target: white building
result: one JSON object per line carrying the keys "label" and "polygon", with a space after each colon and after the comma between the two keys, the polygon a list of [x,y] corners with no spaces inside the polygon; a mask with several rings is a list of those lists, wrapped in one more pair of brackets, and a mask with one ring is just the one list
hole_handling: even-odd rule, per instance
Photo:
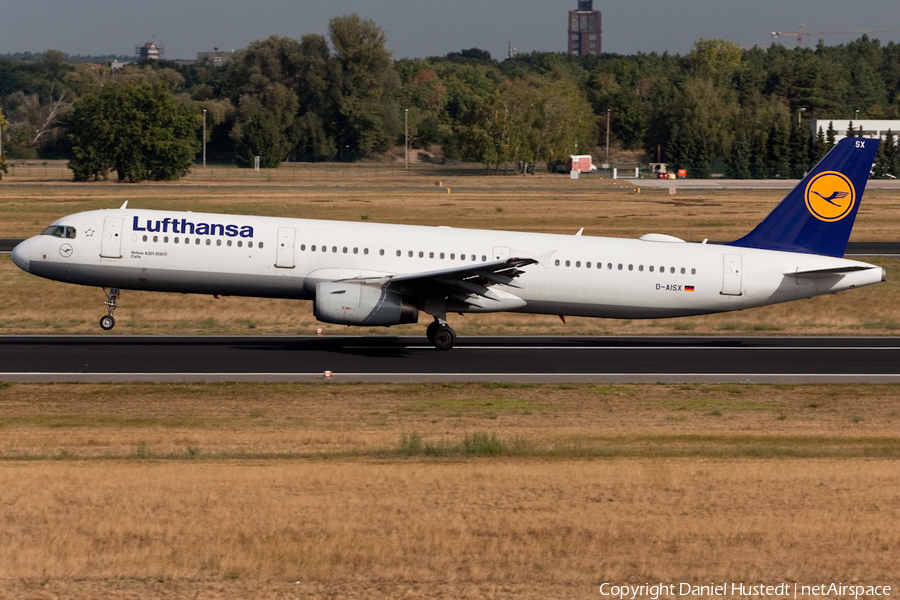
{"label": "white building", "polygon": [[[826,135],[830,124],[832,125],[835,132],[835,142],[847,137],[846,133],[852,122],[853,129],[857,132],[862,128],[862,137],[871,138],[883,138],[889,129],[895,137],[900,133],[900,120],[864,120],[842,119],[820,119],[809,121],[814,136],[817,134],[820,127]],[[857,133],[856,137],[860,137]]]}

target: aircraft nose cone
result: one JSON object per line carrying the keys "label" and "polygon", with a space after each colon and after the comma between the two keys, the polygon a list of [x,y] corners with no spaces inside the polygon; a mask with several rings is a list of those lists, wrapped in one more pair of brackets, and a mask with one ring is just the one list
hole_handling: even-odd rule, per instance
{"label": "aircraft nose cone", "polygon": [[15,247],[12,252],[13,263],[25,272],[30,272],[30,240],[24,240]]}

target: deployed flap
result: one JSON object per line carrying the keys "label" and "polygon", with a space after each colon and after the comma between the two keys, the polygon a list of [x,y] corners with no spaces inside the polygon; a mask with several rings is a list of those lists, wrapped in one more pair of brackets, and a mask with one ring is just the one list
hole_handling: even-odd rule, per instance
{"label": "deployed flap", "polygon": [[389,290],[423,298],[443,298],[453,296],[464,298],[471,296],[479,296],[490,301],[499,301],[497,295],[487,288],[494,285],[504,285],[516,288],[521,287],[513,281],[524,272],[519,269],[538,262],[534,259],[526,258],[508,258],[510,259],[473,264],[435,271],[373,278],[360,277],[344,281],[356,281],[370,285],[377,285]]}

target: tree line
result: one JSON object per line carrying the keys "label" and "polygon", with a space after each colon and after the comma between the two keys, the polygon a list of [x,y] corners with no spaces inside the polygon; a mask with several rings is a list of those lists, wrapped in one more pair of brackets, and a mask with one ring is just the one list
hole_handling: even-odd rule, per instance
{"label": "tree line", "polygon": [[[835,132],[809,130],[808,120],[895,119],[900,113],[900,45],[863,37],[844,45],[789,49],[779,45],[745,50],[723,40],[698,40],[687,55],[647,53],[577,57],[537,51],[499,61],[476,47],[439,57],[394,60],[387,49],[385,32],[372,21],[347,14],[330,20],[327,34],[306,34],[298,39],[271,36],[237,52],[228,66],[154,61],[129,64],[115,72],[106,66],[74,60],[54,49],[33,57],[0,57],[0,110],[9,124],[3,134],[3,153],[10,157],[69,157],[77,178],[99,178],[113,172],[128,180],[180,177],[199,150],[201,117],[205,110],[208,153],[227,156],[241,166],[251,166],[258,155],[266,168],[288,160],[350,160],[382,153],[409,140],[411,148],[440,147],[444,156],[495,166],[514,161],[524,169],[602,147],[608,134],[612,148],[643,161],[660,159],[702,178],[716,171],[732,177],[798,177],[829,149]],[[876,175],[898,174],[897,145],[892,138],[882,145]],[[125,164],[134,145],[141,156],[155,156],[151,164]],[[93,131],[104,138],[98,141],[86,135]]]}

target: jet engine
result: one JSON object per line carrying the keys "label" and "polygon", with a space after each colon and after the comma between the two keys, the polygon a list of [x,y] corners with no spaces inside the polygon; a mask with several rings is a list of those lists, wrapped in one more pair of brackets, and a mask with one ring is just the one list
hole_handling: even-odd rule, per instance
{"label": "jet engine", "polygon": [[417,322],[419,311],[417,304],[409,298],[397,293],[374,286],[336,281],[337,282],[321,282],[316,285],[316,297],[314,303],[314,316],[320,321],[330,323],[352,325],[367,325],[386,326]]}

